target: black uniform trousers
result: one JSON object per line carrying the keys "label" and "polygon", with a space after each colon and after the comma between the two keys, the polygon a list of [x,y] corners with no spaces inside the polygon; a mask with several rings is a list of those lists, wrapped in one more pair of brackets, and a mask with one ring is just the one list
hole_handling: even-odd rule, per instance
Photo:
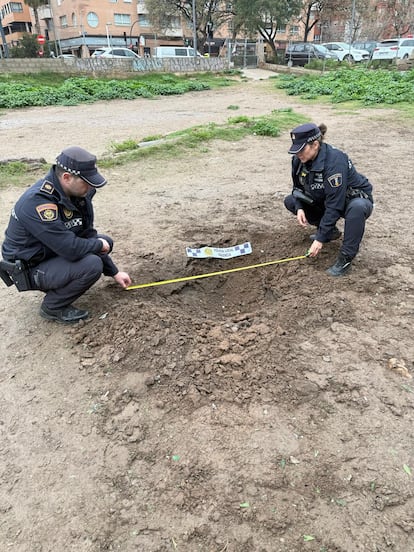
{"label": "black uniform trousers", "polygon": [[[373,208],[373,204],[369,199],[361,198],[353,198],[347,202],[343,217],[345,222],[344,229],[344,235],[342,245],[340,250],[343,255],[352,259],[357,255],[364,234],[366,219],[371,215]],[[304,205],[303,209],[309,224],[318,227],[325,211],[323,207],[316,205]],[[296,215],[295,200],[291,194],[285,198],[284,203],[285,207],[291,212]]]}
{"label": "black uniform trousers", "polygon": [[[99,255],[91,253],[76,261],[69,261],[61,257],[54,257],[42,262],[30,270],[30,274],[34,289],[45,292],[45,296],[43,302],[44,306],[50,309],[61,309],[69,305],[85,293],[101,276],[103,272],[103,258],[106,254]],[[110,251],[113,246],[113,241],[109,236],[98,235],[103,238],[110,244]]]}

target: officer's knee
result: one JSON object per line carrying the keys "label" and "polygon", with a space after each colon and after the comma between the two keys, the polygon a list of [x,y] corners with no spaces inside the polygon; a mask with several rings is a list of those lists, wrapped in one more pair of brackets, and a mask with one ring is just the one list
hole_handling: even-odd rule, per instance
{"label": "officer's knee", "polygon": [[368,200],[364,198],[355,198],[349,202],[347,210],[346,217],[358,218],[362,217],[366,219],[371,215],[372,211],[372,203]]}
{"label": "officer's knee", "polygon": [[284,201],[284,205],[286,208],[288,210],[294,214],[295,214],[296,209],[293,196],[291,195],[289,195],[285,197]]}
{"label": "officer's knee", "polygon": [[94,254],[86,255],[83,260],[83,264],[84,274],[87,276],[99,278],[103,271],[103,262],[100,256]]}

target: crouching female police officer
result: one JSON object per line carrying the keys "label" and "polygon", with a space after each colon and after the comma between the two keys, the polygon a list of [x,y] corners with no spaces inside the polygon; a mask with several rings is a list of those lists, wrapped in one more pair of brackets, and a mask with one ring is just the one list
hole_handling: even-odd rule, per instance
{"label": "crouching female police officer", "polygon": [[312,123],[308,123],[291,130],[292,145],[288,152],[294,155],[292,162],[293,189],[291,194],[285,198],[284,203],[287,209],[295,215],[300,225],[306,227],[308,223],[317,227],[316,233],[310,236],[313,241],[308,254],[313,258],[321,251],[323,244],[340,237],[341,233],[335,225],[341,217],[345,220],[343,240],[337,260],[327,271],[332,276],[343,276],[351,270],[351,262],[358,252],[365,228],[365,221],[371,215],[373,208],[372,186],[366,177],[357,172],[349,157],[343,152],[323,142],[323,138],[327,129],[325,125],[318,126]]}
{"label": "crouching female police officer", "polygon": [[112,277],[123,289],[131,283],[129,274],[119,271],[109,255],[112,250],[113,242],[109,236],[98,234],[93,225],[94,219],[92,199],[97,189],[105,185],[107,180],[96,169],[96,157],[80,147],[74,146],[62,151],[47,175],[32,186],[22,195],[13,208],[2,248],[2,255],[6,266],[24,266],[27,273],[28,287],[19,288],[11,269],[10,275],[19,290],[31,289],[45,291],[45,296],[39,311],[44,318],[64,323],[72,323],[87,317],[89,312],[74,307],[72,303],[88,290],[103,274]]}

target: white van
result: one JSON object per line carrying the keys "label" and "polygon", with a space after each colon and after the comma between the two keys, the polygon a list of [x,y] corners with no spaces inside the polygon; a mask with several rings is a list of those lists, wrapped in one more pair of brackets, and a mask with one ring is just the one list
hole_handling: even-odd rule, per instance
{"label": "white van", "polygon": [[[194,49],[190,47],[178,46],[162,46],[154,48],[154,57],[159,58],[177,58],[188,57],[186,58],[194,57]],[[203,57],[198,51],[195,57]]]}

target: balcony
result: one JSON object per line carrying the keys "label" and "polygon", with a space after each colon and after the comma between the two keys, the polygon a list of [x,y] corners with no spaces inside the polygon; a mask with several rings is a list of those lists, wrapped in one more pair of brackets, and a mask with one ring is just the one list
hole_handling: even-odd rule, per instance
{"label": "balcony", "polygon": [[137,14],[148,14],[148,10],[145,4],[145,1],[143,0],[138,0],[137,5]]}
{"label": "balcony", "polygon": [[52,13],[51,9],[49,5],[42,5],[37,9],[38,15],[40,20],[45,20],[52,19]]}

